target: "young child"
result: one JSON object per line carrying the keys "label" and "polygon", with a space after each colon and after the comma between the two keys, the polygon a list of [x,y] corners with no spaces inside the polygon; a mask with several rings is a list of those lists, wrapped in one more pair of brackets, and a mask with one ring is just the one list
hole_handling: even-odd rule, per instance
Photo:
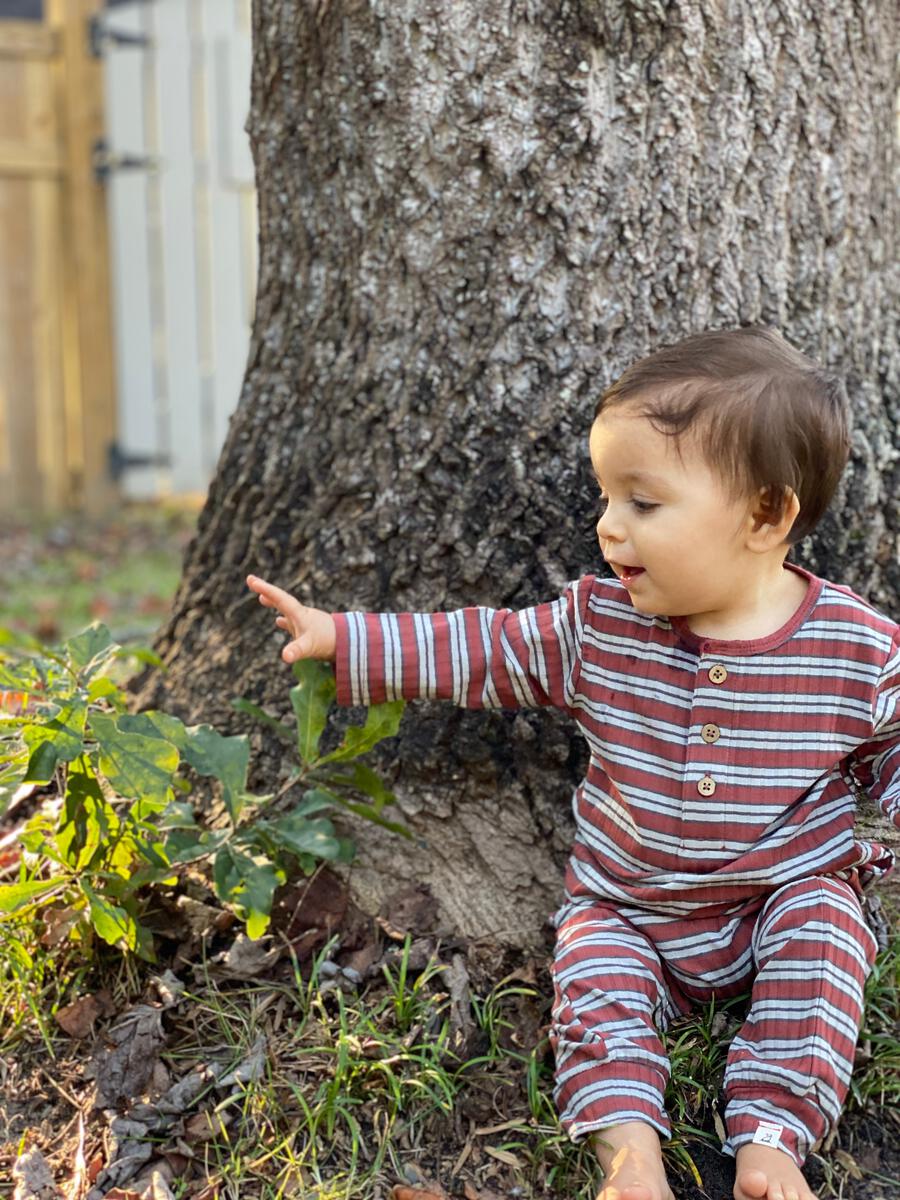
{"label": "young child", "polygon": [[847,461],[849,443],[844,386],[768,328],[699,333],[633,364],[600,398],[590,433],[590,455],[601,493],[598,544],[616,578],[585,577],[570,584],[560,599],[518,612],[480,608],[433,614],[329,613],[303,606],[283,590],[250,575],[247,582],[291,637],[282,657],[335,660],[339,703],[366,704],[397,698],[445,698],[469,707],[555,705],[571,713],[588,742],[591,763],[573,798],[577,832],[566,875],[566,900],[557,914],[552,1039],[556,1056],[556,1100],[571,1138],[592,1137],[606,1177],[600,1200],[673,1200],[663,1169],[660,1139],[671,1132],[662,1099],[669,1067],[657,1032],[678,1014],[752,989],[749,1013],[729,1052],[725,1080],[727,1151],[737,1156],[737,1200],[814,1200],[800,1167],[838,1118],[848,1086],[861,1017],[863,988],[877,949],[860,907],[861,888],[892,866],[887,849],[854,839],[855,794],[862,787],[900,825],[900,627],[857,596],[785,561],[790,546],[817,526]]}

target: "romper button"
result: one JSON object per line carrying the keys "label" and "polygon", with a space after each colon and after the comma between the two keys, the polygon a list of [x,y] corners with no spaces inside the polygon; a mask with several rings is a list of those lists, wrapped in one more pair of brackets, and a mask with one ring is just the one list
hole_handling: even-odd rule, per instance
{"label": "romper button", "polygon": [[725,667],[720,664],[716,664],[709,669],[709,677],[712,683],[717,684],[723,683],[728,677],[728,673]]}
{"label": "romper button", "polygon": [[708,723],[703,725],[701,732],[701,736],[704,741],[708,743],[713,743],[719,739],[721,731],[719,727],[713,723]]}
{"label": "romper button", "polygon": [[705,796],[712,796],[716,790],[716,781],[708,775],[702,778],[697,784],[697,789],[699,793]]}

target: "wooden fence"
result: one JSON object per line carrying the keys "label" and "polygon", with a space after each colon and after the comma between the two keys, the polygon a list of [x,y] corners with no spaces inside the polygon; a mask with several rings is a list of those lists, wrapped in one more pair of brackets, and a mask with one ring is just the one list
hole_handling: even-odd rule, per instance
{"label": "wooden fence", "polygon": [[107,225],[103,187],[94,176],[92,154],[104,131],[101,62],[90,52],[89,18],[102,7],[102,0],[46,0],[44,22],[0,20],[0,514],[69,508],[101,510],[116,499],[107,468],[108,449],[115,437],[116,415],[112,345]]}

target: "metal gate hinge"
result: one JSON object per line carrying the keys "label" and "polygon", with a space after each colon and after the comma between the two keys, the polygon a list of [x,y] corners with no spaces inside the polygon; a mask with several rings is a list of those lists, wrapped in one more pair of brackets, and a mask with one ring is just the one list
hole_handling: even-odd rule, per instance
{"label": "metal gate hinge", "polygon": [[95,13],[88,20],[88,42],[91,55],[96,58],[102,57],[106,45],[146,47],[152,44],[152,39],[147,35],[112,29],[106,26],[103,13]]}
{"label": "metal gate hinge", "polygon": [[118,483],[125,472],[133,468],[146,466],[171,467],[171,457],[166,454],[134,454],[124,451],[115,440],[108,446],[107,455],[107,463],[109,475],[114,482]]}
{"label": "metal gate hinge", "polygon": [[159,162],[158,158],[151,156],[144,156],[112,152],[105,138],[96,138],[92,144],[91,162],[94,176],[98,182],[104,183],[113,171],[128,170],[154,170],[158,168]]}

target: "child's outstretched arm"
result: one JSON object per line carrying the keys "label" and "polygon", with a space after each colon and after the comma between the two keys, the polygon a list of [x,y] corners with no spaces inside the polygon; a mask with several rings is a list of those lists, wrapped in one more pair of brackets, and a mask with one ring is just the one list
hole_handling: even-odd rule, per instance
{"label": "child's outstretched arm", "polygon": [[519,611],[478,607],[435,613],[401,613],[327,612],[303,606],[287,592],[250,575],[246,581],[265,606],[278,609],[277,626],[292,635],[281,655],[287,663],[306,657],[334,660],[338,703],[346,705],[370,705],[390,700],[445,699],[465,707],[572,706],[581,665],[581,655],[587,605],[594,580],[589,576],[570,584],[560,599]]}
{"label": "child's outstretched arm", "polygon": [[256,593],[262,606],[277,609],[276,626],[290,634],[291,640],[282,648],[282,657],[287,664],[306,658],[334,661],[336,645],[335,622],[330,613],[303,605],[286,591],[255,576],[249,575],[246,581],[249,588]]}

